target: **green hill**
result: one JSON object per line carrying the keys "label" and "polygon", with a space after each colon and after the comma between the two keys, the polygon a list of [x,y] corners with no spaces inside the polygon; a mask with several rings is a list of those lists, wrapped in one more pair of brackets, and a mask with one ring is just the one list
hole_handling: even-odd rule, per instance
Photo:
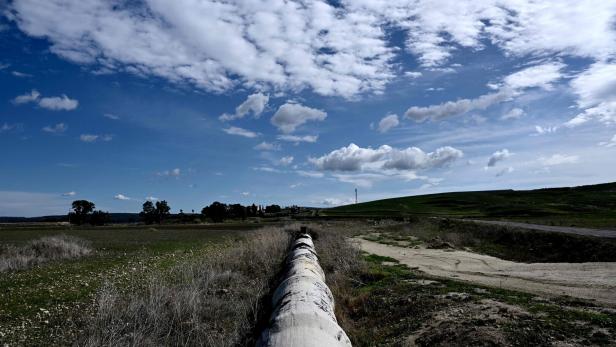
{"label": "green hill", "polygon": [[522,221],[545,224],[603,227],[616,227],[616,182],[567,188],[551,188],[519,191],[513,190],[479,191],[446,193],[412,196],[379,200],[322,210],[321,215],[336,217],[393,217],[419,215],[464,218],[495,219]]}

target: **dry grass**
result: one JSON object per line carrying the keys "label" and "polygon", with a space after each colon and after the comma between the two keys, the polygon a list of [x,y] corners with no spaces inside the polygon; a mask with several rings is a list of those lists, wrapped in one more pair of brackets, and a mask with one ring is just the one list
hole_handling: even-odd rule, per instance
{"label": "dry grass", "polygon": [[254,344],[264,318],[269,312],[269,295],[278,275],[288,248],[291,233],[285,231],[299,228],[295,225],[284,228],[266,228],[230,246],[213,250],[193,263],[178,265],[168,273],[160,273],[150,278],[144,293],[123,294],[111,286],[107,286],[99,293],[97,311],[81,343],[90,346],[158,346],[162,345],[201,346],[233,346]]}
{"label": "dry grass", "polygon": [[79,258],[91,254],[92,250],[87,242],[81,239],[64,235],[57,235],[59,236],[44,237],[37,240],[31,241],[24,246],[18,247],[9,245],[0,247],[0,272],[22,270],[54,260],[71,259]]}

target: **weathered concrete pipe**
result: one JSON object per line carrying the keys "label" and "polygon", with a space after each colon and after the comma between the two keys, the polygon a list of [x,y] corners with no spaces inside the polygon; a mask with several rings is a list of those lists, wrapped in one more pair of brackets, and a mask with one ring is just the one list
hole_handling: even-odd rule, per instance
{"label": "weathered concrete pipe", "polygon": [[333,295],[325,283],[325,275],[319,264],[318,259],[311,236],[307,233],[298,235],[286,259],[286,270],[284,278],[275,291],[272,300],[274,310],[270,318],[269,327],[263,332],[257,345],[259,347],[314,347],[345,346],[350,347],[351,343],[346,334],[338,324],[335,316]]}

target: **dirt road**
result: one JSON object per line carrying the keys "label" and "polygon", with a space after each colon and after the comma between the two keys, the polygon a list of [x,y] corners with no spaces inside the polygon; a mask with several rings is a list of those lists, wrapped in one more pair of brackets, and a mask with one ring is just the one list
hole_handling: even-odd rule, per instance
{"label": "dirt road", "polygon": [[416,268],[430,275],[448,278],[490,286],[518,290],[548,296],[567,295],[578,298],[594,300],[612,306],[616,306],[616,263],[534,263],[528,264],[509,261],[490,256],[472,253],[473,252],[421,248],[417,249],[392,246],[357,238],[363,250],[369,253],[391,257],[412,268]]}
{"label": "dirt road", "polygon": [[469,221],[482,224],[500,225],[505,226],[516,227],[535,230],[555,232],[588,236],[602,237],[607,238],[616,238],[616,230],[597,229],[574,227],[554,226],[534,224],[516,222],[500,221],[475,220],[465,219],[460,219],[463,221]]}

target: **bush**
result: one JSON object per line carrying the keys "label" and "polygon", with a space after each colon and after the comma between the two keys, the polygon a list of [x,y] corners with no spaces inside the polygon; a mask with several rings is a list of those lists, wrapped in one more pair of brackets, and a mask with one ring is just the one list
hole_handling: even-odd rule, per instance
{"label": "bush", "polygon": [[26,269],[43,263],[55,260],[79,258],[91,254],[92,250],[86,241],[75,237],[71,237],[64,235],[46,237],[32,241],[22,247],[6,246],[0,248],[0,272]]}

